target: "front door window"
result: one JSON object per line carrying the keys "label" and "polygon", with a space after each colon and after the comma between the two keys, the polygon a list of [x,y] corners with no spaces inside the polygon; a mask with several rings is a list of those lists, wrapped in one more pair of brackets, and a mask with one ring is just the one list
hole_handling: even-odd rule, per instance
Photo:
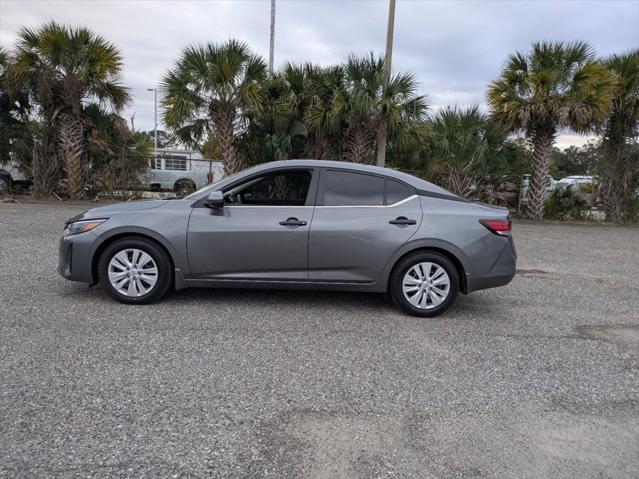
{"label": "front door window", "polygon": [[272,206],[305,206],[311,180],[311,172],[304,170],[299,171],[289,171],[274,173],[250,180],[236,187],[225,193],[225,201],[231,205]]}

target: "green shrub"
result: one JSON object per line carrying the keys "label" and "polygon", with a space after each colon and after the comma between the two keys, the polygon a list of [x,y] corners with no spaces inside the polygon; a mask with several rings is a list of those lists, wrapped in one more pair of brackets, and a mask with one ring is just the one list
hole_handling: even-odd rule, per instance
{"label": "green shrub", "polygon": [[556,188],[545,201],[545,217],[563,220],[570,218],[577,220],[581,220],[585,219],[586,215],[590,208],[587,200],[580,195],[570,185],[564,188]]}

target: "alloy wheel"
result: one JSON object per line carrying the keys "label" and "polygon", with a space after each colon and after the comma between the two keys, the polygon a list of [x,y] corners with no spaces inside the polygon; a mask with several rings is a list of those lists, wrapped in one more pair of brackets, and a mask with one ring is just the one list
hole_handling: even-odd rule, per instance
{"label": "alloy wheel", "polygon": [[426,310],[435,308],[444,302],[448,296],[450,291],[450,279],[445,269],[436,263],[430,262],[423,262],[413,265],[406,273],[402,282],[402,291],[407,301],[413,306],[417,308]]}
{"label": "alloy wheel", "polygon": [[149,293],[155,286],[158,280],[158,270],[157,265],[153,258],[143,250],[135,248],[127,248],[116,253],[111,259],[108,266],[108,274],[109,280],[114,289],[124,296],[131,297],[138,297]]}

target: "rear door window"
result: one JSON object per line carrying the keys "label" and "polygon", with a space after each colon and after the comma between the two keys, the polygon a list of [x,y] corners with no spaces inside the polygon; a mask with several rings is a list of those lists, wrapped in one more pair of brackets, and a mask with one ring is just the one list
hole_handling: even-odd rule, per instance
{"label": "rear door window", "polygon": [[385,181],[383,177],[344,171],[332,170],[326,170],[324,182],[324,199],[323,204],[326,206],[384,206]]}

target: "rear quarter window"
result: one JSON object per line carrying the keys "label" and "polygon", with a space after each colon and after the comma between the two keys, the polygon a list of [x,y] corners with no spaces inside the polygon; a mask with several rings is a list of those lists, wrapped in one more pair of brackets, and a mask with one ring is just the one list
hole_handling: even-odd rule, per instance
{"label": "rear quarter window", "polygon": [[398,181],[390,179],[387,179],[386,188],[386,205],[391,205],[399,202],[411,196],[413,193],[410,187]]}

